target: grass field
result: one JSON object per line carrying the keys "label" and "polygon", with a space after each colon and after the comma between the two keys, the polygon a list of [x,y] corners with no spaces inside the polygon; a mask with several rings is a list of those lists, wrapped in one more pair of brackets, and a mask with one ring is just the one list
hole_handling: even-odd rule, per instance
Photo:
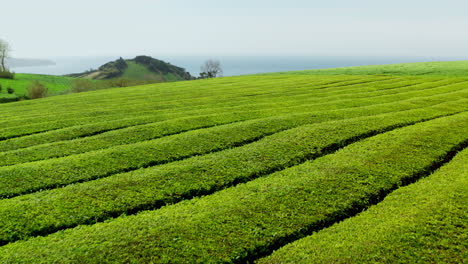
{"label": "grass field", "polygon": [[[27,89],[33,81],[38,81],[45,85],[48,90],[48,95],[55,95],[67,92],[70,88],[73,78],[58,76],[45,75],[27,74],[15,74],[15,79],[13,80],[0,78],[0,83],[3,88],[0,94],[0,98],[20,97],[26,94]],[[14,90],[14,94],[7,94],[7,88],[10,87]]]}
{"label": "grass field", "polygon": [[[15,80],[0,78],[0,84],[3,88],[0,92],[0,103],[4,101],[6,102],[10,102],[27,95],[27,90],[34,81],[38,81],[46,87],[48,91],[47,96],[52,96],[70,93],[72,89],[73,82],[76,78],[61,76],[30,74],[15,74]],[[130,83],[134,82],[138,83],[138,81],[150,83],[151,82],[177,81],[181,80],[171,73],[166,74],[163,76],[150,71],[144,66],[131,61],[128,61],[128,67],[121,79],[125,80]],[[119,85],[113,85],[111,81],[88,80],[90,82],[95,83],[96,89],[100,89],[117,86]],[[11,95],[7,90],[10,86],[14,91]]]}
{"label": "grass field", "polygon": [[132,61],[128,61],[130,62],[127,62],[128,67],[125,72],[122,78],[126,79],[141,80],[159,80],[160,77],[156,74],[148,70],[144,65],[138,64]]}
{"label": "grass field", "polygon": [[139,64],[133,61],[127,61],[128,68],[125,71],[121,78],[126,79],[132,80],[153,81],[160,81],[158,82],[167,81],[176,81],[180,80],[177,77],[170,73],[166,74],[163,76],[152,71],[148,70],[146,66]]}
{"label": "grass field", "polygon": [[468,69],[466,62],[415,64],[254,75],[109,89],[0,105],[3,117],[0,121],[0,263],[359,263],[463,263],[467,258],[466,204],[468,125],[468,76],[462,73]]}

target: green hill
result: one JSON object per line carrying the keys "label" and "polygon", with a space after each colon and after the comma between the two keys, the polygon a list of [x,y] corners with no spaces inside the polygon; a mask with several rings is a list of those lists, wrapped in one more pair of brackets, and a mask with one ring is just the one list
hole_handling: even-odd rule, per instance
{"label": "green hill", "polygon": [[104,64],[96,70],[89,71],[84,73],[74,74],[68,76],[75,77],[99,80],[105,80],[118,78],[122,78],[132,80],[141,80],[158,81],[160,82],[169,81],[188,80],[195,79],[184,69],[163,61],[146,56],[137,56],[136,58],[129,60],[125,60],[121,58],[115,61]]}
{"label": "green hill", "polygon": [[[407,64],[402,71],[387,72],[389,66],[364,67],[344,75],[337,68],[321,75],[314,71],[242,76],[144,85],[130,88],[116,88],[0,105],[2,116],[0,123],[0,263],[254,263],[312,263],[396,263],[461,263],[466,257],[467,165],[468,127],[468,77],[459,77],[466,68],[463,62],[433,64],[425,70],[423,64]],[[140,75],[140,70],[126,74]]]}
{"label": "green hill", "polygon": [[[65,76],[39,75],[37,74],[15,74],[15,79],[8,79],[0,78],[0,84],[2,88],[0,92],[0,103],[20,100],[26,96],[28,87],[35,81],[42,83],[48,90],[47,96],[53,96],[73,92],[73,86],[85,86],[83,87],[75,87],[79,90],[92,90],[105,89],[113,87],[139,85],[147,83],[168,82],[195,79],[184,69],[170,64],[147,56],[139,56],[131,60],[125,60],[121,59],[107,63],[96,70],[78,74],[72,74]],[[91,81],[76,81],[83,78]],[[12,88],[13,92],[9,93],[7,88]]]}

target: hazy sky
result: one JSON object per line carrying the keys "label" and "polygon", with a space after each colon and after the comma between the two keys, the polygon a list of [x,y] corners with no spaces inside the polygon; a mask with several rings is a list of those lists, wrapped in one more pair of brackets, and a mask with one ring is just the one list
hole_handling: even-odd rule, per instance
{"label": "hazy sky", "polygon": [[14,57],[35,57],[117,55],[128,56],[140,54],[201,55],[290,55],[374,55],[455,56],[466,57],[468,53],[468,0],[328,0],[324,1],[304,0],[81,0],[0,0],[0,38],[9,41],[14,50]]}

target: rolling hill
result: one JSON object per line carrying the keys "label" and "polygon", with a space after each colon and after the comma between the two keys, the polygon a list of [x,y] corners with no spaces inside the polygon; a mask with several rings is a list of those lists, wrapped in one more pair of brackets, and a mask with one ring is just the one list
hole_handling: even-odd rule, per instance
{"label": "rolling hill", "polygon": [[184,68],[178,67],[166,62],[146,56],[138,56],[133,59],[127,60],[120,58],[118,60],[107,63],[98,68],[99,69],[76,74],[71,74],[68,76],[75,77],[99,80],[105,80],[118,78],[122,78],[132,80],[146,80],[163,82],[167,81],[190,80],[194,79]]}
{"label": "rolling hill", "polygon": [[145,85],[129,88],[116,88],[0,105],[0,111],[4,117],[0,121],[0,263],[342,263],[392,263],[400,261],[411,263],[462,263],[466,257],[467,213],[468,76],[463,76],[467,62],[375,66],[254,75]]}

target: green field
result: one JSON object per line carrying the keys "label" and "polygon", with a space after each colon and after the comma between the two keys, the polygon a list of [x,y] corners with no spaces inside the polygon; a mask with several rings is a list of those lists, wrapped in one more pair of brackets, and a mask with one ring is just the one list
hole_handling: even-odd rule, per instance
{"label": "green field", "polygon": [[374,66],[365,66],[347,67],[331,69],[311,70],[283,73],[286,74],[303,74],[326,75],[392,75],[411,76],[418,75],[422,75],[426,76],[430,75],[435,76],[460,77],[464,77],[468,76],[468,61],[450,61],[446,62],[434,62],[412,63],[393,64]]}
{"label": "green field", "polygon": [[[467,258],[467,197],[468,91],[468,62],[435,63],[375,66],[254,75],[117,88],[4,104],[0,105],[3,117],[0,121],[0,263],[349,263],[463,263]],[[134,77],[145,73],[136,69],[130,74]]]}
{"label": "green field", "polygon": [[[38,81],[45,85],[48,90],[48,95],[56,95],[61,94],[67,92],[70,88],[73,78],[67,77],[46,75],[28,74],[19,74],[15,74],[14,80],[0,78],[0,83],[3,88],[0,94],[0,98],[20,97],[26,94],[27,89],[33,81]],[[14,94],[7,94],[7,88],[10,87],[14,90]]]}
{"label": "green field", "polygon": [[[27,90],[34,81],[38,81],[46,87],[48,91],[47,96],[52,96],[64,94],[72,92],[73,81],[78,79],[73,77],[46,75],[32,74],[15,74],[15,80],[0,78],[0,84],[3,88],[0,92],[0,103],[5,102],[9,102],[17,100],[27,95]],[[180,81],[180,78],[171,73],[167,73],[163,75],[148,70],[146,66],[138,64],[133,61],[127,61],[128,67],[122,76],[113,80],[96,80],[86,79],[90,83],[96,85],[89,90],[105,89],[105,88],[121,86],[119,80],[125,83],[125,86],[148,83]],[[7,90],[10,86],[14,91],[11,95]]]}

